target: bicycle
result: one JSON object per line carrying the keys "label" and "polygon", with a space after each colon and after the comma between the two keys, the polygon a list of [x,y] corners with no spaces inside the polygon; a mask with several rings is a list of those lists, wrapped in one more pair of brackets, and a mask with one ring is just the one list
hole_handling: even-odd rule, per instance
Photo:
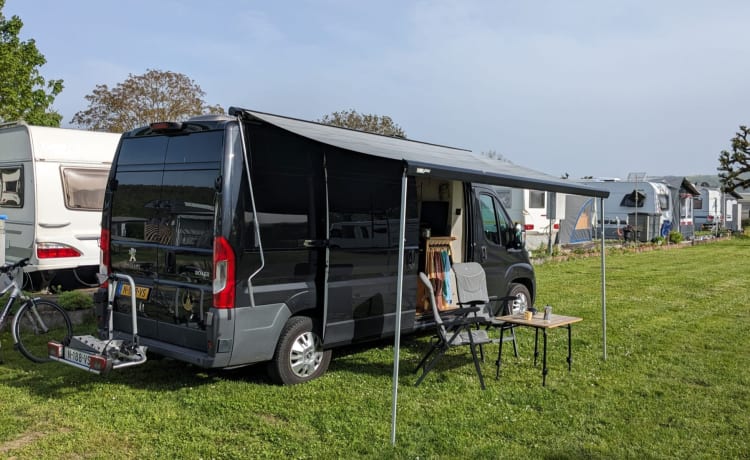
{"label": "bicycle", "polygon": [[[1,331],[17,299],[23,302],[16,311],[11,324],[11,331],[15,349],[31,361],[38,363],[50,361],[47,342],[53,339],[64,344],[69,343],[73,333],[72,323],[69,316],[62,307],[51,301],[29,297],[22,292],[23,272],[23,267],[28,264],[29,259],[25,258],[15,263],[0,266],[0,276],[7,278],[8,285],[0,290],[0,296],[10,292],[10,296],[0,315],[0,329]],[[1,351],[0,347],[0,363],[3,363]]]}

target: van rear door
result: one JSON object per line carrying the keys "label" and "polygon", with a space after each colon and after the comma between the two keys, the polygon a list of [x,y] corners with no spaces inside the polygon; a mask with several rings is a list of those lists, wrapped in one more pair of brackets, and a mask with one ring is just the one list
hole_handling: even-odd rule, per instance
{"label": "van rear door", "polygon": [[[224,130],[215,130],[173,135],[150,135],[139,137],[124,137],[114,166],[113,179],[110,183],[111,211],[110,215],[111,263],[113,271],[133,276],[138,286],[139,335],[199,350],[206,350],[205,316],[212,304],[213,251],[214,219],[218,196],[216,187],[219,182],[224,145]],[[129,302],[122,302],[115,315],[115,330],[129,331]]]}

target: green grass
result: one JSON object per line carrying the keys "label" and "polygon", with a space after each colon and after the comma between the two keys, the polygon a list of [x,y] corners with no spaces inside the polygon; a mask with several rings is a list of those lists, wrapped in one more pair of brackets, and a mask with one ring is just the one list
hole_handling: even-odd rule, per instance
{"label": "green grass", "polygon": [[550,332],[548,385],[542,388],[540,368],[533,366],[533,330],[519,330],[521,358],[515,359],[507,346],[501,380],[494,380],[494,346],[483,367],[488,390],[481,391],[469,357],[463,350],[453,350],[417,389],[411,371],[427,346],[427,337],[403,339],[396,447],[390,445],[392,349],[390,342],[373,348],[348,349],[338,353],[325,377],[304,385],[280,387],[269,384],[260,365],[235,371],[208,371],[168,360],[154,361],[103,378],[57,364],[33,365],[11,350],[9,333],[2,333],[4,365],[0,366],[0,458],[411,458],[750,458],[750,357],[747,334],[750,317],[750,239],[730,239],[679,249],[613,254],[606,259],[608,360],[602,360],[600,259],[595,257],[564,262],[549,262],[538,267],[538,305],[551,304],[555,313],[582,316],[584,321],[573,326],[573,370],[569,373],[565,364],[566,336],[563,330]]}

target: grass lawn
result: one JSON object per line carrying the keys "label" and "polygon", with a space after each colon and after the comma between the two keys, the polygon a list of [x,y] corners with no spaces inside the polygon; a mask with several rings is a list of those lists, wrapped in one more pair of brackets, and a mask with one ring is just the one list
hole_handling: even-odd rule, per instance
{"label": "grass lawn", "polygon": [[506,346],[501,380],[494,380],[495,346],[483,366],[488,389],[481,392],[469,355],[454,349],[417,389],[412,371],[428,344],[428,338],[403,338],[396,447],[390,446],[392,344],[337,352],[326,376],[305,385],[282,387],[270,385],[259,366],[230,371],[208,371],[168,360],[154,361],[101,378],[60,364],[33,365],[11,349],[9,332],[2,333],[4,364],[0,368],[0,458],[390,458],[750,458],[750,352],[747,344],[750,321],[750,239],[739,238],[677,249],[607,256],[607,310],[608,360],[602,361],[600,258],[547,263],[537,267],[538,305],[552,304],[555,313],[584,317],[584,321],[573,326],[573,369],[569,374],[565,363],[567,334],[562,330],[550,332],[548,385],[542,388],[540,368],[533,366],[533,330],[519,329],[520,359],[512,358],[512,348]]}

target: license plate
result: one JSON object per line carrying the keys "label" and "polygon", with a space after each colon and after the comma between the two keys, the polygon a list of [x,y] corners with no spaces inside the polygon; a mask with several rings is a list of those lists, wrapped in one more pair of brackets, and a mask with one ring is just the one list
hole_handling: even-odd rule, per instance
{"label": "license plate", "polygon": [[72,362],[82,365],[86,367],[90,367],[90,359],[92,354],[78,350],[65,347],[64,352],[64,360]]}
{"label": "license plate", "polygon": [[[150,288],[141,286],[136,286],[136,298],[138,299],[145,300],[149,298]],[[131,296],[131,288],[130,284],[121,284],[120,291],[120,295],[125,296]]]}

